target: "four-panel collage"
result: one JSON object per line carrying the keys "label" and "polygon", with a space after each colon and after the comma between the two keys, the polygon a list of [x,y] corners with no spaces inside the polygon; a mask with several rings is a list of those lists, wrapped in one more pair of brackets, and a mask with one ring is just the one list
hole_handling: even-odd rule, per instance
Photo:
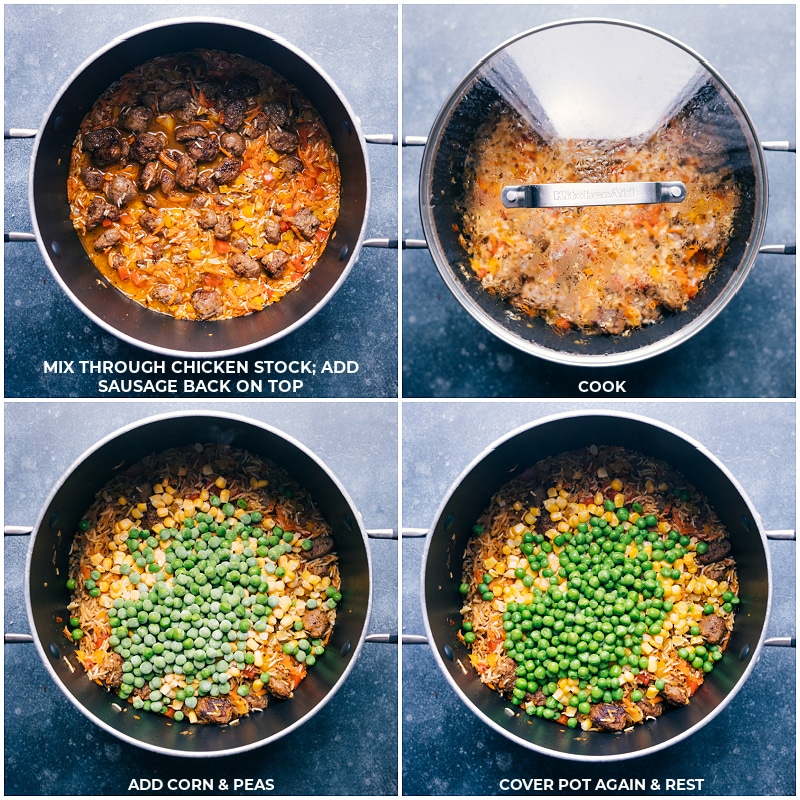
{"label": "four-panel collage", "polygon": [[4,796],[555,797],[796,796],[796,746],[796,8],[794,4],[444,4],[397,1],[351,4],[4,4],[4,699]]}

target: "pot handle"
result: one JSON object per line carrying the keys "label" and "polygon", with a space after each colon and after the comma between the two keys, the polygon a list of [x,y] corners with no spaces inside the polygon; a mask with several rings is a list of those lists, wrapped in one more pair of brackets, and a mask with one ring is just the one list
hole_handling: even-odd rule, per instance
{"label": "pot handle", "polygon": [[686,185],[680,181],[662,182],[648,182],[596,182],[545,184],[536,184],[504,187],[501,193],[502,204],[508,208],[548,208],[671,203],[680,203],[686,198]]}
{"label": "pot handle", "polygon": [[370,238],[364,240],[362,244],[365,247],[370,247],[396,249],[399,247],[402,249],[423,249],[427,248],[427,244],[424,240],[404,239],[403,240],[383,238]]}
{"label": "pot handle", "polygon": [[4,242],[33,242],[37,240],[35,234],[26,232],[4,232]]}
{"label": "pot handle", "polygon": [[17,128],[4,128],[4,139],[23,138],[34,138],[39,132],[35,129]]}
{"label": "pot handle", "polygon": [[774,540],[783,540],[796,541],[796,530],[786,529],[788,530],[782,530],[766,531],[765,534],[767,539]]}
{"label": "pot handle", "polygon": [[768,141],[760,143],[763,150],[770,151],[796,152],[796,143],[793,141]]}
{"label": "pot handle", "polygon": [[427,644],[427,637],[413,634],[405,634],[399,635],[395,633],[389,634],[382,634],[368,634],[365,638],[365,642],[376,643],[386,643],[395,644],[399,642],[403,645],[416,644]]}
{"label": "pot handle", "polygon": [[796,647],[796,641],[795,637],[772,637],[764,640],[764,645],[767,646],[789,647],[793,648]]}
{"label": "pot handle", "polygon": [[368,538],[381,539],[420,538],[427,535],[427,529],[405,528],[398,533],[398,529],[377,529],[367,530],[367,534]]}
{"label": "pot handle", "polygon": [[4,636],[4,644],[10,644],[33,643],[34,639],[31,634],[19,633],[6,633]]}
{"label": "pot handle", "polygon": [[4,527],[4,536],[17,535],[31,535],[33,531],[32,526],[14,526],[8,525]]}

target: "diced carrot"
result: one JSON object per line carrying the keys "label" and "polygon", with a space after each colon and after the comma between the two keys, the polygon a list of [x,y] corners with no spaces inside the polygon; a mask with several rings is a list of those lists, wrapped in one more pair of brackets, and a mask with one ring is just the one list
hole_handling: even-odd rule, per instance
{"label": "diced carrot", "polygon": [[223,280],[222,276],[216,274],[210,273],[205,273],[203,279],[204,284],[208,286],[219,286],[222,284]]}
{"label": "diced carrot", "polygon": [[120,280],[124,281],[129,279],[131,274],[129,269],[124,263],[117,267],[118,277],[119,275]]}
{"label": "diced carrot", "polygon": [[136,287],[141,287],[147,284],[147,278],[138,271],[136,270],[131,270],[130,276],[133,283]]}
{"label": "diced carrot", "polygon": [[322,228],[319,228],[314,235],[314,238],[321,242],[325,241],[329,235],[329,231]]}
{"label": "diced carrot", "polygon": [[134,222],[134,218],[130,215],[126,213],[120,216],[120,222],[125,225],[129,225]]}
{"label": "diced carrot", "polygon": [[217,239],[214,246],[216,251],[220,254],[224,254],[228,252],[230,248],[229,242],[225,241],[226,240]]}

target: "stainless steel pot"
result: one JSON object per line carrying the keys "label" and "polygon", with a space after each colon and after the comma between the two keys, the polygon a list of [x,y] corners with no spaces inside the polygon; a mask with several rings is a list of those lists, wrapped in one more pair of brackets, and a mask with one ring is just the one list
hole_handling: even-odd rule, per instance
{"label": "stainless steel pot", "polygon": [[[26,596],[30,630],[44,665],[56,684],[77,709],[104,730],[128,743],[162,754],[196,757],[222,756],[247,751],[284,736],[308,721],[324,706],[345,681],[359,655],[364,642],[371,609],[371,559],[361,518],[348,494],[328,468],[309,450],[280,431],[246,418],[219,413],[199,412],[155,416],[130,425],[108,436],[80,457],[53,489],[36,522],[26,564]],[[183,735],[184,726],[172,724],[160,714],[133,714],[131,707],[90,681],[77,663],[62,629],[69,593],[65,586],[72,537],[83,514],[110,476],[125,469],[146,455],[197,442],[227,444],[273,460],[306,488],[334,533],[342,581],[343,606],[325,653],[297,689],[292,700],[272,703],[264,713],[254,714],[231,726],[193,725],[191,735]]]}
{"label": "stainless steel pot", "polygon": [[[718,315],[744,283],[759,251],[767,213],[767,177],[762,149],[794,149],[790,143],[759,143],[752,121],[742,103],[717,72],[696,53],[682,43],[653,29],[618,20],[578,19],[544,25],[518,35],[488,53],[459,84],[439,111],[428,138],[422,162],[419,190],[421,216],[427,246],[446,285],[468,313],[495,336],[526,353],[563,364],[578,366],[609,366],[630,363],[660,354],[686,341]],[[501,101],[550,132],[558,128],[555,117],[567,118],[590,138],[622,139],[674,103],[672,111],[690,98],[697,99],[701,125],[710,120],[724,132],[727,153],[743,197],[731,238],[722,261],[684,311],[666,316],[662,321],[617,335],[585,335],[581,331],[559,332],[542,320],[514,310],[507,302],[483,289],[470,264],[460,236],[464,202],[465,160],[491,105]],[[767,251],[794,253],[794,246],[776,247]],[[532,213],[522,209],[510,213]]]}
{"label": "stainless steel pot", "polygon": [[[445,497],[435,515],[426,544],[422,574],[423,610],[428,640],[447,681],[467,707],[492,729],[530,750],[565,759],[590,762],[620,760],[649,754],[681,741],[712,720],[728,704],[750,675],[764,644],[771,603],[771,572],[765,534],[758,513],[736,480],[722,464],[698,442],[661,423],[634,415],[606,412],[576,412],[546,418],[513,431],[489,447],[465,469]],[[619,735],[597,733],[590,735],[542,720],[533,720],[481,682],[469,665],[467,648],[456,638],[461,622],[462,598],[458,590],[465,548],[474,523],[499,488],[541,459],[594,444],[622,446],[666,461],[703,492],[728,529],[738,569],[741,605],[725,656],[692,699],[690,704]]]}
{"label": "stainless steel pot", "polygon": [[[356,260],[363,241],[370,200],[370,184],[365,142],[358,120],[347,101],[322,68],[294,46],[271,33],[242,23],[219,19],[187,18],[163,21],[142,27],[114,40],[84,63],[59,91],[46,113],[34,144],[29,190],[29,198],[35,237],[44,258],[56,281],[82,312],[101,327],[123,340],[154,352],[178,356],[224,356],[242,353],[278,340],[307,321],[328,302],[342,284]],[[186,321],[148,310],[116,291],[99,274],[84,251],[70,220],[66,191],[71,148],[81,120],[103,91],[124,73],[151,58],[197,47],[217,49],[247,56],[275,69],[307,96],[325,121],[339,157],[341,176],[341,211],[326,250],[299,288],[263,312],[224,321]]]}

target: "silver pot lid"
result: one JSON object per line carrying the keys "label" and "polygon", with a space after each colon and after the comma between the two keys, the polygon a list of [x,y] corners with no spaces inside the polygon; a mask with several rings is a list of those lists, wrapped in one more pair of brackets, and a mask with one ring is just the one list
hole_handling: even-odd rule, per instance
{"label": "silver pot lid", "polygon": [[[743,281],[755,257],[763,229],[767,198],[763,155],[747,113],[720,76],[695,51],[660,32],[618,20],[582,19],[555,23],[520,34],[486,56],[451,95],[433,126],[422,168],[423,225],[432,254],[449,287],[476,318],[508,342],[531,353],[567,363],[625,363],[666,350],[701,329],[724,307]],[[426,201],[434,219],[426,218]]]}

